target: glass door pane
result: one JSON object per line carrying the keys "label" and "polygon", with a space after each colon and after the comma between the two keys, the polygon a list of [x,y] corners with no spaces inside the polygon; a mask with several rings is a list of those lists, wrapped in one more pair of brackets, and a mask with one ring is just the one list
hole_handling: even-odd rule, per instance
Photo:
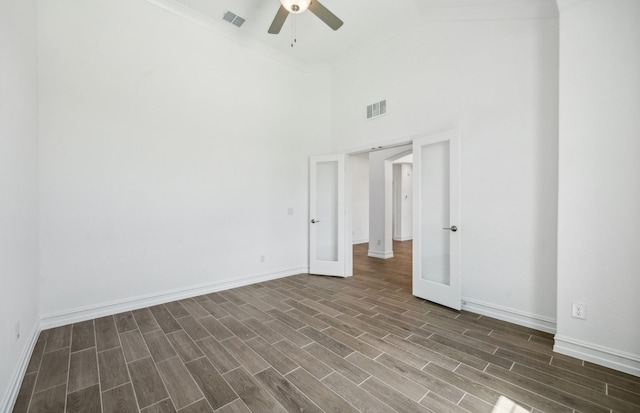
{"label": "glass door pane", "polygon": [[450,245],[451,231],[443,229],[450,227],[450,143],[449,140],[423,146],[420,153],[421,159],[421,225],[421,279],[449,286],[450,282]]}
{"label": "glass door pane", "polygon": [[338,191],[339,187],[338,183],[339,163],[336,161],[328,161],[326,162],[317,162],[316,173],[316,192],[317,190],[315,223],[316,235],[316,259],[323,261],[338,261],[339,256],[338,251]]}

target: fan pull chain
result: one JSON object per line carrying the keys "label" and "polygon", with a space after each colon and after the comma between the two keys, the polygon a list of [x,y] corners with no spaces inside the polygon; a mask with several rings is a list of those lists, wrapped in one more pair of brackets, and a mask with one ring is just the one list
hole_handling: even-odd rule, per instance
{"label": "fan pull chain", "polygon": [[291,47],[293,48],[295,43],[297,42],[296,33],[297,26],[296,23],[296,15],[294,14],[292,15],[291,24],[291,28],[292,26],[291,33]]}

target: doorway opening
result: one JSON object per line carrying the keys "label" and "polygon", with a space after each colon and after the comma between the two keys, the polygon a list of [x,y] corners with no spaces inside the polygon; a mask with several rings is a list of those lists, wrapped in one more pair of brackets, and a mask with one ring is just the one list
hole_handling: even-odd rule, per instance
{"label": "doorway opening", "polygon": [[394,282],[404,279],[406,286],[411,291],[412,274],[413,188],[412,181],[413,171],[412,146],[409,144],[387,149],[370,151],[351,155],[349,159],[351,176],[351,229],[352,233],[354,275],[365,274],[373,275],[371,271],[377,272],[378,277],[382,277],[381,269],[394,275]]}
{"label": "doorway opening", "polygon": [[[367,236],[367,257],[383,262],[393,258],[393,161],[401,158],[413,150],[414,156],[412,184],[413,190],[412,233],[412,292],[415,296],[459,310],[461,306],[461,239],[458,231],[460,223],[460,137],[456,129],[414,138],[410,149],[403,144],[371,151],[365,150],[343,154],[322,155],[310,157],[310,178],[309,271],[313,274],[346,277],[353,275],[353,239],[364,240],[361,236],[354,233],[352,217],[362,224],[362,213],[352,208],[352,204],[364,204],[351,199],[353,187],[362,189],[368,183],[360,182],[353,183],[352,161],[360,154],[368,153],[369,169],[369,208],[368,212],[369,232]],[[384,184],[373,185],[375,174]]]}

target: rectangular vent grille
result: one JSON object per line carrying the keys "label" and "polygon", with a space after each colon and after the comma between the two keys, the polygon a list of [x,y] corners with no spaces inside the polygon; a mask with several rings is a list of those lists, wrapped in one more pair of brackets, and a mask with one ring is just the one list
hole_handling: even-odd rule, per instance
{"label": "rectangular vent grille", "polygon": [[367,106],[367,119],[372,119],[383,115],[386,114],[387,108],[386,100],[381,100],[383,101],[377,102]]}
{"label": "rectangular vent grille", "polygon": [[232,12],[228,11],[226,12],[225,12],[222,19],[238,27],[242,26],[246,20]]}

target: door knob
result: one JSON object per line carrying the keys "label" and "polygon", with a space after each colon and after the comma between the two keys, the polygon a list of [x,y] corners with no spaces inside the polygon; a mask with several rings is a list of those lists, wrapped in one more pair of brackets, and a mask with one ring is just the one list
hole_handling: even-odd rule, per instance
{"label": "door knob", "polygon": [[321,221],[319,220],[312,219],[311,222],[313,224],[318,223]]}
{"label": "door knob", "polygon": [[458,230],[457,226],[452,226],[449,228],[441,228],[444,230],[449,230],[453,232],[456,232]]}

